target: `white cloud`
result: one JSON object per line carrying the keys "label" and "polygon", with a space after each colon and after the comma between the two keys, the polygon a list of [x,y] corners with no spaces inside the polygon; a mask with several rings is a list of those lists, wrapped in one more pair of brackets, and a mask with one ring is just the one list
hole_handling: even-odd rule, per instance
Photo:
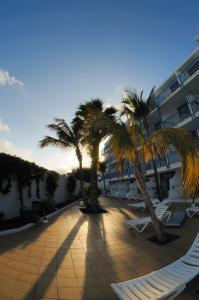
{"label": "white cloud", "polygon": [[9,126],[0,119],[0,132],[2,132],[6,133],[10,132]]}
{"label": "white cloud", "polygon": [[0,152],[3,152],[11,155],[15,155],[22,158],[23,159],[30,160],[30,157],[31,151],[25,148],[23,149],[18,149],[13,145],[11,141],[4,139],[0,139]]}
{"label": "white cloud", "polygon": [[13,85],[17,85],[21,87],[22,89],[24,86],[24,84],[20,81],[18,80],[7,71],[2,69],[0,69],[0,86]]}

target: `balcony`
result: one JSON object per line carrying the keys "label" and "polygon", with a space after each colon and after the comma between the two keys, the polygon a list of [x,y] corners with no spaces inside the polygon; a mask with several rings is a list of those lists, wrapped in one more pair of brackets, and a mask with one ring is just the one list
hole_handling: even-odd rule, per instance
{"label": "balcony", "polygon": [[[178,110],[177,112],[173,114],[168,118],[165,120],[164,121],[164,125],[167,129],[168,128],[175,126],[186,119],[190,117],[191,117],[191,113],[187,103],[184,103]],[[190,97],[190,103],[193,113],[195,113],[199,111],[199,97]]]}
{"label": "balcony", "polygon": [[[156,164],[157,168],[161,167],[166,166],[166,159],[162,158],[164,159],[158,159],[156,160]],[[145,164],[145,169],[144,167],[145,171],[153,170],[151,169],[153,169],[153,165],[152,162],[149,162]]]}
{"label": "balcony", "polygon": [[179,114],[179,112],[177,112],[173,114],[168,118],[164,121],[164,124],[165,128],[168,128],[176,126],[177,124],[183,121],[192,115],[190,113],[188,110],[188,108],[183,114]]}

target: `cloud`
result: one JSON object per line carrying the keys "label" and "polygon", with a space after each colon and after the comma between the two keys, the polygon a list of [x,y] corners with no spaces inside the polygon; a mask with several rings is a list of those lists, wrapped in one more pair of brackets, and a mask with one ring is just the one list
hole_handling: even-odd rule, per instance
{"label": "cloud", "polygon": [[17,85],[21,87],[22,89],[24,86],[24,84],[20,81],[18,80],[7,71],[2,69],[0,69],[0,86],[13,85]]}
{"label": "cloud", "polygon": [[9,126],[0,119],[0,132],[9,133],[10,131],[10,130]]}
{"label": "cloud", "polygon": [[30,150],[23,148],[25,149],[18,149],[13,145],[11,141],[4,139],[0,139],[0,153],[3,152],[11,155],[15,155],[22,158],[23,159],[30,160],[30,156],[31,152]]}

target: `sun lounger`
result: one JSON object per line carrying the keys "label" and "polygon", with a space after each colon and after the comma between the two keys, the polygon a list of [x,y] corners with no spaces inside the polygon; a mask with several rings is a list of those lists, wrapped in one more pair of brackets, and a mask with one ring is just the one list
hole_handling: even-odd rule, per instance
{"label": "sun lounger", "polygon": [[189,218],[190,216],[190,218],[194,216],[195,214],[199,214],[199,206],[195,206],[191,207],[186,209],[186,211]]}
{"label": "sun lounger", "polygon": [[153,300],[166,299],[171,300],[177,297],[186,287],[187,283],[188,283],[199,274],[199,233],[197,236],[192,246],[185,256],[181,257],[176,261],[165,267],[159,270],[155,271],[151,273],[135,279],[115,284],[111,284],[111,286],[117,295],[121,300]]}
{"label": "sun lounger", "polygon": [[[137,219],[129,220],[125,220],[124,222],[127,226],[128,227],[133,227],[136,231],[141,232],[145,231],[144,230],[152,221],[151,217],[149,216],[150,217],[145,217]],[[164,220],[168,221],[170,217],[171,213],[172,212],[168,211],[169,206],[168,205],[162,204],[161,203],[156,207],[155,211],[156,217],[159,219],[157,220],[164,221]]]}
{"label": "sun lounger", "polygon": [[[146,208],[146,206],[144,200],[143,202],[133,203],[129,203],[128,206],[134,209],[141,210],[147,209]],[[153,205],[153,207],[155,207],[160,204],[160,201],[157,199],[151,199],[151,201]]]}

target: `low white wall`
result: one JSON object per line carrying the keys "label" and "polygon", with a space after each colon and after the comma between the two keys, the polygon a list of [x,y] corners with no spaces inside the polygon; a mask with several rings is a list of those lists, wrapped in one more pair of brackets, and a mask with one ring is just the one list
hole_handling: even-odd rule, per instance
{"label": "low white wall", "polygon": [[[5,195],[0,194],[0,212],[4,212],[5,216],[4,219],[14,218],[15,217],[19,216],[20,212],[20,202],[18,198],[18,193],[16,181],[12,182],[12,187],[10,192]],[[24,205],[27,209],[32,207],[32,201],[41,201],[42,199],[46,199],[47,194],[46,193],[46,184],[45,177],[44,179],[40,181],[40,198],[38,199],[36,195],[36,183],[34,180],[32,181],[31,192],[31,197],[29,197],[28,191],[28,187],[23,190],[24,200]],[[54,199],[56,204],[62,202],[67,201],[68,197],[67,176],[65,175],[59,175],[58,186],[55,192]],[[79,193],[80,187],[79,183],[77,180],[76,188],[74,194],[76,195]]]}

